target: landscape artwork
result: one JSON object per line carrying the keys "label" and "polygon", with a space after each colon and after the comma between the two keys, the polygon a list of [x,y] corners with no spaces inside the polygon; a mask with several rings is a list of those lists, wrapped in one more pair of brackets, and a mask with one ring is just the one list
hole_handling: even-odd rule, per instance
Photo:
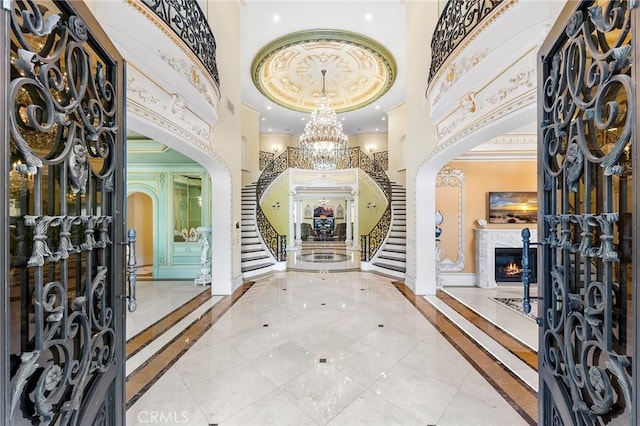
{"label": "landscape artwork", "polygon": [[496,224],[524,224],[537,222],[537,192],[489,192],[489,223]]}

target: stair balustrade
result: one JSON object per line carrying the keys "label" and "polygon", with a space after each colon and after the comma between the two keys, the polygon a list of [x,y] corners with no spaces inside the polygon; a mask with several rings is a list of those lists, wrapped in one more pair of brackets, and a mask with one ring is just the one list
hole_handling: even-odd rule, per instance
{"label": "stair balustrade", "polygon": [[[391,184],[382,164],[361,151],[359,147],[351,147],[351,148],[336,150],[336,169],[360,168],[368,174],[381,188],[387,200],[387,206],[380,220],[368,234],[361,236],[361,260],[369,261],[381,246],[389,230],[391,222]],[[287,147],[287,149],[265,166],[256,184],[256,221],[259,232],[268,248],[278,261],[286,261],[286,235],[280,235],[268,220],[260,205],[261,197],[270,184],[283,172],[290,167],[309,170],[314,169],[311,159],[301,148]]]}

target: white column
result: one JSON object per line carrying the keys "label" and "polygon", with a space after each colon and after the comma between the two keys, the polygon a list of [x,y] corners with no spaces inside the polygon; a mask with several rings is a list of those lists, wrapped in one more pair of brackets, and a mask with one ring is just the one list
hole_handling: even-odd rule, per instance
{"label": "white column", "polygon": [[360,249],[359,243],[360,245],[359,222],[359,190],[354,190],[352,191],[354,207],[353,205],[354,212],[353,217],[353,242],[352,247],[355,251]]}
{"label": "white column", "polygon": [[288,241],[287,248],[290,249],[295,248],[294,227],[295,222],[298,221],[297,206],[295,196],[295,192],[291,191],[289,194],[289,213],[288,211],[289,219]]}
{"label": "white column", "polygon": [[348,199],[346,199],[345,204],[345,208],[346,216],[345,214],[346,222],[346,234],[345,243],[347,247],[352,243],[351,210],[351,206],[352,200]]}
{"label": "white column", "polygon": [[297,199],[296,202],[296,247],[300,247],[302,242],[301,237],[301,224],[303,216],[302,208],[302,199]]}

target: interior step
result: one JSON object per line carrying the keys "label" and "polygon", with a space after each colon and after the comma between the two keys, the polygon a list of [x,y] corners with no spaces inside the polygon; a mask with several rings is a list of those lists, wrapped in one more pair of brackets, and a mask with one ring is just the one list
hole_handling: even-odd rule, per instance
{"label": "interior step", "polygon": [[401,266],[392,264],[388,262],[374,262],[373,265],[381,268],[398,272],[405,273],[406,271],[406,266]]}
{"label": "interior step", "polygon": [[513,376],[517,377],[536,392],[538,384],[537,379],[538,355],[536,351],[519,340],[495,322],[490,320],[484,315],[476,311],[474,307],[466,304],[449,293],[445,290],[438,290],[435,296],[427,297],[435,307],[454,322],[467,336],[475,341],[477,345],[482,347],[492,356],[498,360],[510,371]]}
{"label": "interior step", "polygon": [[241,270],[243,273],[248,272],[255,271],[266,268],[272,267],[275,264],[271,262],[268,263],[261,263],[253,265],[247,266],[243,266],[242,265]]}

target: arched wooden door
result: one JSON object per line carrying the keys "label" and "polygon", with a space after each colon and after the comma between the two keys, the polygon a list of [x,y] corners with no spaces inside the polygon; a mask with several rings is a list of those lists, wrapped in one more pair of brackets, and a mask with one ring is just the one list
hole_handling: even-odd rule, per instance
{"label": "arched wooden door", "polygon": [[540,50],[538,71],[539,83],[539,213],[538,236],[542,234],[538,273],[539,312],[541,323],[539,350],[539,425],[637,425],[638,309],[638,215],[639,207],[637,173],[637,65],[636,1],[570,1]]}
{"label": "arched wooden door", "polygon": [[3,403],[0,409],[0,423],[9,425],[122,425],[124,421],[125,258],[124,253],[124,155],[125,149],[124,62],[82,1],[59,1],[3,0],[0,40],[4,49],[0,62],[2,135],[3,181],[2,248],[0,254],[3,278],[1,348],[4,356],[0,374]]}

